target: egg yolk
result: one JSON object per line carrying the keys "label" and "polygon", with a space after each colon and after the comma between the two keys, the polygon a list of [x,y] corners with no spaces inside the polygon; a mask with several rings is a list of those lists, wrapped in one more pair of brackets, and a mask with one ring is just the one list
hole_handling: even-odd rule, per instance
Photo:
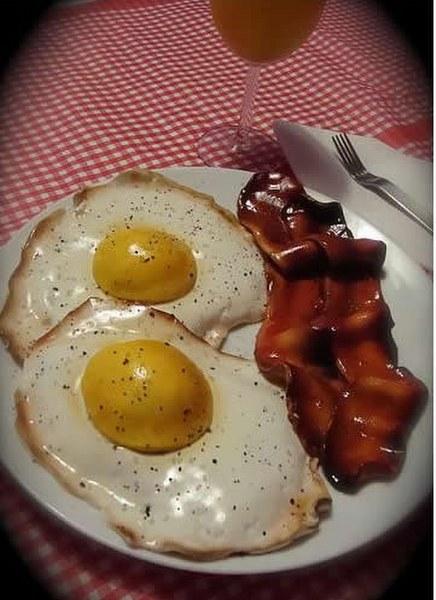
{"label": "egg yolk", "polygon": [[101,241],[96,250],[93,262],[93,276],[98,286],[110,295],[118,298],[149,303],[165,302],[182,297],[193,288],[196,278],[196,263],[192,252],[185,242],[163,231],[154,229],[122,228],[110,233]]}
{"label": "egg yolk", "polygon": [[89,416],[97,430],[116,444],[144,452],[160,452],[178,449],[190,444],[200,437],[211,425],[213,401],[210,387],[202,372],[180,351],[167,343],[154,340],[136,340],[131,342],[114,343],[98,351],[88,362],[81,383],[81,389]]}

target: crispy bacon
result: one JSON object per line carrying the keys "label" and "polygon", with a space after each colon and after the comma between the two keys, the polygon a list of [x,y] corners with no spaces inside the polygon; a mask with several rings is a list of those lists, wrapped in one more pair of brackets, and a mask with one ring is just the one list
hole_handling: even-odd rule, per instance
{"label": "crispy bacon", "polygon": [[267,259],[268,305],[266,318],[257,336],[255,354],[260,368],[269,379],[286,386],[289,416],[307,451],[320,458],[327,476],[334,484],[343,489],[356,487],[369,479],[392,476],[398,472],[404,455],[405,438],[411,423],[426,395],[425,386],[405,369],[397,366],[396,348],[391,333],[393,324],[389,309],[382,296],[380,278],[386,251],[383,242],[366,239],[354,239],[338,203],[320,203],[308,197],[294,175],[259,173],[252,177],[241,193],[238,202],[238,219],[251,233]]}

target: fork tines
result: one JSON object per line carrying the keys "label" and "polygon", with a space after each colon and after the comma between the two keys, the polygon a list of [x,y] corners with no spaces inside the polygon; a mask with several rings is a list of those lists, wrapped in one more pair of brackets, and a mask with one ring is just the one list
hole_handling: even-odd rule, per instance
{"label": "fork tines", "polygon": [[332,137],[335,146],[340,159],[344,166],[350,173],[355,174],[365,171],[365,168],[346,133],[341,133]]}

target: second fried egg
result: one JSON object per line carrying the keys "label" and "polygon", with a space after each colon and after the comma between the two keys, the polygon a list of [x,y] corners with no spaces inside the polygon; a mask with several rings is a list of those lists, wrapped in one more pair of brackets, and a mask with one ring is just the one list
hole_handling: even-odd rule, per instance
{"label": "second fried egg", "polygon": [[108,522],[131,545],[161,552],[174,551],[196,558],[210,559],[236,553],[266,552],[287,545],[296,537],[314,530],[319,522],[318,504],[330,497],[316,468],[316,461],[306,454],[291,426],[280,389],[267,382],[258,371],[255,361],[230,356],[215,349],[191,333],[171,316],[158,310],[110,300],[93,299],[84,303],[37,343],[25,362],[17,396],[18,427],[23,439],[40,463],[48,469],[72,492],[100,508]]}

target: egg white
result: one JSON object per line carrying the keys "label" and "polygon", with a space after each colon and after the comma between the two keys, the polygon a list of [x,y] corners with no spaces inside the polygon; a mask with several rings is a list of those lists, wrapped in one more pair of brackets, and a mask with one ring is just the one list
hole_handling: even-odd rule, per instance
{"label": "egg white", "polygon": [[180,185],[156,173],[143,170],[136,170],[123,173],[107,183],[87,188],[75,195],[72,207],[55,211],[39,223],[27,241],[18,266],[9,283],[9,295],[0,317],[0,331],[14,357],[21,362],[35,341],[90,296],[109,297],[97,286],[92,273],[93,257],[98,244],[112,229],[152,227],[171,233],[188,244],[193,252],[197,267],[197,278],[193,289],[179,300],[158,304],[160,309],[175,315],[193,332],[218,348],[230,329],[240,324],[258,322],[262,317],[266,300],[266,287],[263,269],[263,261],[249,233],[241,227],[233,215],[217,205],[211,197]]}
{"label": "egg white", "polygon": [[[316,462],[306,455],[288,419],[286,405],[281,391],[262,377],[254,361],[231,356],[220,352],[189,332],[182,324],[169,315],[154,309],[110,300],[90,299],[69,315],[47,335],[39,340],[25,362],[17,395],[17,425],[22,438],[38,460],[73,493],[87,500],[102,510],[109,524],[119,532],[129,544],[158,552],[175,551],[198,559],[211,559],[235,553],[255,553],[269,551],[289,544],[293,539],[316,529],[319,521],[318,507],[329,495],[317,470]],[[114,445],[97,431],[88,417],[80,389],[81,378],[90,356],[109,343],[145,338],[156,339],[170,343],[188,356],[207,377],[213,393],[213,418],[210,431],[190,446],[178,451],[155,455],[142,454]]]}

